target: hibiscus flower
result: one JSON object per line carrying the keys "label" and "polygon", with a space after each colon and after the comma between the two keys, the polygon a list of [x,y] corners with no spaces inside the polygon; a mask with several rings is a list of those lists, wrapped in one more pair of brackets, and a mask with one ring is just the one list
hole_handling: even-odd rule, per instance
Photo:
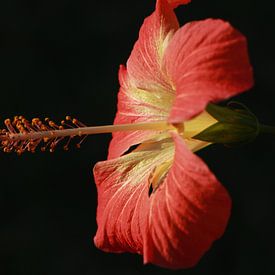
{"label": "hibiscus flower", "polygon": [[[250,88],[253,84],[252,71],[249,61],[245,37],[236,30],[228,23],[221,20],[208,19],[189,23],[180,28],[173,9],[177,4],[190,1],[177,1],[157,0],[155,11],[145,20],[140,30],[139,37],[127,62],[126,67],[121,66],[119,72],[120,90],[118,96],[118,109],[114,124],[167,121],[168,125],[172,125],[171,130],[154,128],[148,131],[115,132],[110,144],[108,160],[97,163],[93,170],[98,193],[97,223],[98,227],[94,241],[97,247],[107,252],[131,252],[143,255],[144,263],[151,263],[171,269],[186,268],[194,266],[215,240],[222,236],[227,224],[231,208],[230,196],[207,166],[194,152],[210,144],[191,138],[217,121],[205,111],[207,104],[226,99]],[[135,145],[136,149],[130,150]]]}

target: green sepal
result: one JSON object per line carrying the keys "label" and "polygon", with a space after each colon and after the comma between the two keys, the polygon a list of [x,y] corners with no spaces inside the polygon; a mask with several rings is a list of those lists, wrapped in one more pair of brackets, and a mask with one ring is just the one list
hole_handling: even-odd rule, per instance
{"label": "green sepal", "polygon": [[236,124],[226,123],[217,122],[217,123],[211,126],[203,131],[197,135],[192,138],[207,142],[216,143],[228,144],[235,143],[241,143],[250,141],[251,139],[255,137],[255,128],[250,126],[245,126]]}
{"label": "green sepal", "polygon": [[247,123],[253,125],[255,124],[255,116],[249,110],[245,109],[232,109],[228,107],[218,106],[220,105],[209,104],[206,109],[206,111],[218,121],[220,122],[233,123]]}
{"label": "green sepal", "polygon": [[192,138],[207,142],[216,143],[221,143],[226,145],[233,144],[240,144],[248,142],[256,138],[259,132],[259,124],[257,119],[253,113],[244,106],[238,103],[238,107],[243,107],[241,108],[234,108],[224,107],[212,104],[209,104],[205,110],[219,122],[209,127]]}

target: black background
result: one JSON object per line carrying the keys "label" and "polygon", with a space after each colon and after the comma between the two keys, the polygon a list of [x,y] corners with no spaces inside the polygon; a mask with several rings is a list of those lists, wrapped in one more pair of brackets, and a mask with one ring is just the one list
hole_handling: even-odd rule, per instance
{"label": "black background", "polygon": [[[210,147],[199,153],[230,192],[233,202],[232,216],[225,234],[202,259],[196,267],[188,270],[170,271],[149,265],[143,266],[141,256],[127,254],[115,255],[101,252],[93,246],[92,238],[95,233],[96,191],[92,175],[92,166],[99,160],[105,159],[110,135],[91,136],[79,150],[72,148],[66,153],[61,148],[53,154],[47,153],[26,154],[20,157],[15,154],[1,154],[0,209],[0,274],[6,275],[105,274],[231,274],[275,274],[274,232],[275,190],[274,169],[275,137],[260,137],[254,142],[240,148],[230,149],[220,145]],[[125,63],[136,40],[141,22],[154,10],[154,1],[80,1],[60,0],[20,1],[10,0],[0,2],[0,22],[1,38],[0,61],[0,116],[1,120],[23,113],[28,118],[49,116],[58,121],[70,113],[88,125],[112,124],[116,109],[116,97],[118,89],[117,71],[119,64]],[[247,105],[263,122],[275,125],[275,99],[274,78],[275,42],[274,36],[275,18],[274,11],[270,5],[273,1],[235,0],[213,1],[194,0],[192,4],[176,9],[181,23],[210,17],[226,19],[248,37],[251,60],[255,71],[256,85],[251,91],[236,98]]]}

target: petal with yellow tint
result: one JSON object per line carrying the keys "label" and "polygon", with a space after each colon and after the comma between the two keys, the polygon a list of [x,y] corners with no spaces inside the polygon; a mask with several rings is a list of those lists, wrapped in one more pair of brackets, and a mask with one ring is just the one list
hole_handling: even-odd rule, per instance
{"label": "petal with yellow tint", "polygon": [[[121,66],[119,71],[120,89],[118,97],[118,108],[114,124],[119,124],[149,121],[166,120],[170,112],[175,93],[169,81],[166,76],[161,70],[164,52],[170,40],[175,32],[179,27],[177,19],[171,6],[164,0],[158,0],[156,4],[156,9],[150,16],[146,18],[140,30],[138,39],[127,62],[127,68]],[[113,138],[110,145],[108,159],[119,157],[133,145],[141,143],[146,140],[155,137],[161,131],[133,131],[135,132],[123,133],[119,132],[113,134]]]}
{"label": "petal with yellow tint", "polygon": [[155,168],[165,162],[173,159],[174,147],[171,139],[149,144],[143,144],[139,149],[122,157],[97,163],[94,168],[94,175],[98,193],[98,198],[97,219],[98,229],[94,240],[97,247],[106,251],[117,252],[128,251],[143,254],[144,238],[144,232],[147,215],[150,203],[149,192],[150,183],[149,181]]}
{"label": "petal with yellow tint", "polygon": [[173,35],[179,29],[179,24],[175,14],[171,6],[167,2],[166,0],[157,0],[155,11],[148,17],[144,21],[139,32],[139,38],[135,44],[127,63],[127,70],[129,74],[129,78],[131,85],[146,90],[157,90],[161,87],[169,91],[171,86],[165,74],[163,74],[161,69],[163,56],[166,49]]}
{"label": "petal with yellow tint", "polygon": [[[119,158],[98,163],[94,169],[94,173],[98,191],[98,204],[97,217],[98,229],[94,240],[96,245],[101,249],[112,252],[135,252],[143,255],[145,264],[149,262],[165,267],[175,269],[193,266],[209,248],[214,240],[220,237],[223,233],[229,217],[231,204],[229,195],[204,163],[188,149],[182,138],[178,134],[173,133],[173,140],[169,138],[159,142],[144,144],[131,153]],[[150,195],[150,188],[153,179],[155,189]]]}
{"label": "petal with yellow tint", "polygon": [[[150,121],[166,121],[173,102],[173,98],[171,93],[168,93],[160,87],[159,91],[150,91],[135,87],[130,82],[128,73],[125,67],[121,66],[119,71],[120,89],[118,96],[118,104],[116,116],[114,124],[122,124],[143,122]],[[113,133],[113,138],[110,144],[108,159],[111,159],[119,157],[133,145],[141,143],[147,140],[155,138],[160,135],[163,131],[154,131],[153,129],[150,131],[142,131],[120,132]]]}

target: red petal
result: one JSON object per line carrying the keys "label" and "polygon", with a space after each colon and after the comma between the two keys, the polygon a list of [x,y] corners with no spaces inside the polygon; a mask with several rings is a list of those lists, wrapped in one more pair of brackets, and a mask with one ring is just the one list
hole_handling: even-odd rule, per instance
{"label": "red petal", "polygon": [[174,8],[178,7],[178,6],[183,4],[187,4],[191,2],[191,0],[168,0],[168,3]]}
{"label": "red petal", "polygon": [[164,63],[168,74],[171,78],[176,88],[176,98],[170,114],[170,122],[180,122],[191,118],[203,111],[208,103],[226,99],[250,88],[253,84],[252,69],[250,65],[247,50],[247,46],[245,37],[237,31],[228,23],[221,20],[208,19],[208,20],[194,22],[187,24],[176,32],[166,50],[164,58]]}
{"label": "red petal", "polygon": [[[140,30],[139,37],[127,62],[127,70],[123,67],[120,68],[119,76],[121,88],[118,97],[118,109],[114,124],[130,123],[146,121],[162,120],[166,120],[170,111],[174,94],[167,78],[161,71],[161,64],[164,51],[173,34],[178,28],[178,21],[171,7],[166,0],[157,0],[156,9],[153,14],[146,18]],[[127,150],[130,146],[142,142],[147,139],[154,137],[157,133],[148,131],[136,131],[128,133],[114,133],[113,138],[109,150],[109,159],[117,157]],[[142,98],[141,94],[145,95]]]}
{"label": "red petal", "polygon": [[[153,148],[149,148],[112,160],[98,163],[93,170],[98,190],[98,207],[97,216],[98,230],[95,237],[95,244],[103,250],[113,252],[135,252],[144,255],[144,263],[149,262],[172,269],[192,267],[209,248],[213,242],[223,234],[230,212],[231,202],[227,192],[220,184],[204,163],[199,158],[189,151],[180,136],[174,133],[175,151],[174,156],[173,144],[155,143]],[[149,198],[148,194],[150,174],[156,166],[174,157],[174,161],[166,179]]]}
{"label": "red petal", "polygon": [[154,144],[152,149],[135,152],[113,160],[98,162],[94,168],[94,175],[98,193],[98,200],[97,219],[98,229],[94,240],[97,247],[105,251],[118,252],[128,251],[143,254],[143,232],[146,228],[147,219],[150,200],[148,194],[149,186],[148,179],[154,168],[163,162],[173,157],[173,147],[171,141],[165,145],[163,142]]}
{"label": "red petal", "polygon": [[152,198],[150,205],[148,233],[144,243],[144,263],[151,262],[161,266],[175,269],[192,267],[198,262],[201,257],[210,247],[213,241],[221,237],[227,224],[230,213],[231,205],[231,201],[227,192],[201,159],[189,151],[180,136],[174,134],[175,150],[174,162],[164,183]]}

